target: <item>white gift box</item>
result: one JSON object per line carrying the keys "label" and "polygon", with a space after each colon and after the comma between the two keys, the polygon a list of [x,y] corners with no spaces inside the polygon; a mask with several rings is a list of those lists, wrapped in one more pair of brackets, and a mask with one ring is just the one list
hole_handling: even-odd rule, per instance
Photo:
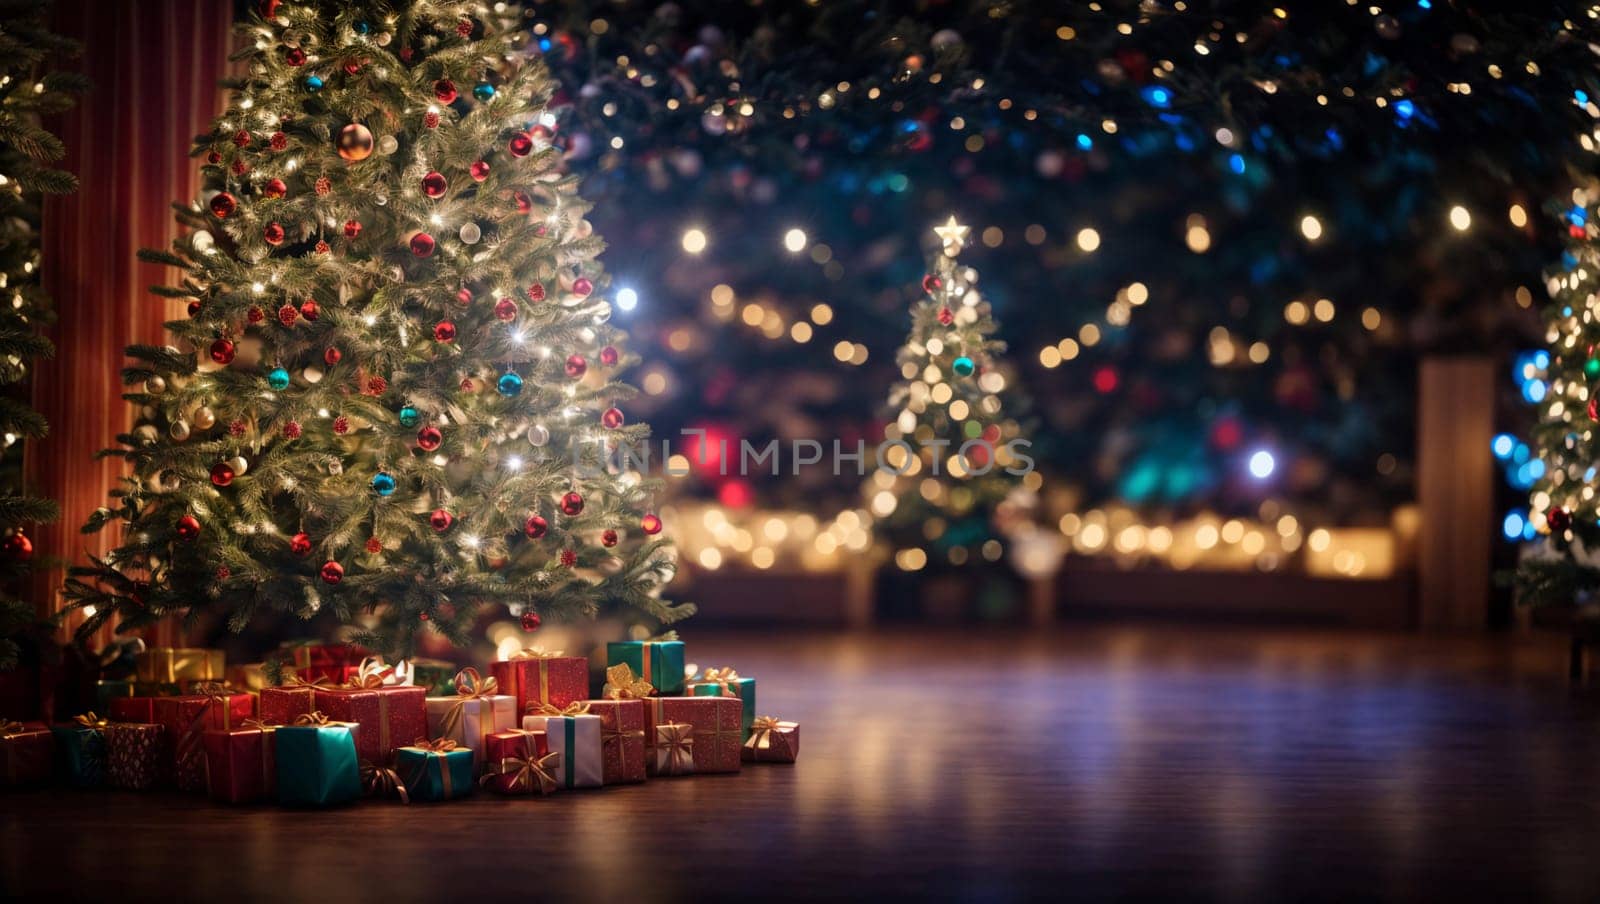
{"label": "white gift box", "polygon": [[562,754],[556,776],[563,788],[582,788],[601,787],[603,783],[602,718],[596,715],[552,716],[530,715],[522,717],[522,730],[546,732],[549,752]]}
{"label": "white gift box", "polygon": [[481,757],[485,749],[485,740],[489,734],[517,728],[515,697],[508,695],[488,695],[466,698],[454,695],[426,698],[427,725],[431,739],[448,738],[475,751]]}

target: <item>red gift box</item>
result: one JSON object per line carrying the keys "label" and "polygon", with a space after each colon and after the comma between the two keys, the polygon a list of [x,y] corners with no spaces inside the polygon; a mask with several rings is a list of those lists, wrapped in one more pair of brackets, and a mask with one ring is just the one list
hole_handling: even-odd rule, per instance
{"label": "red gift box", "polygon": [[695,773],[724,773],[741,771],[741,723],[744,701],[731,697],[658,697],[644,700],[647,743],[653,748],[658,742],[654,727],[660,725],[678,723],[692,726],[692,752]]}
{"label": "red gift box", "polygon": [[511,730],[489,734],[486,738],[483,759],[484,775],[480,783],[485,787],[498,793],[516,795],[535,794],[549,794],[560,788],[559,771],[559,754],[550,755],[546,733],[542,731]]}
{"label": "red gift box", "polygon": [[263,688],[260,692],[258,708],[260,721],[268,723],[279,724],[291,724],[297,716],[315,711],[315,687],[310,684],[291,684],[287,685]]}
{"label": "red gift box", "polygon": [[603,780],[605,785],[642,782],[646,780],[646,719],[646,702],[641,699],[609,699],[588,701],[589,714],[602,718],[602,768]]}
{"label": "red gift box", "polygon": [[257,724],[230,730],[208,729],[204,734],[205,775],[207,792],[212,799],[232,803],[248,803],[273,798],[276,790],[275,726]]}
{"label": "red gift box", "polygon": [[145,696],[111,698],[109,705],[109,720],[113,722],[124,722],[148,724],[155,722],[154,713],[154,701],[158,698]]}
{"label": "red gift box", "polygon": [[51,777],[53,763],[54,735],[45,723],[24,723],[0,721],[0,786],[7,787],[44,782]]}
{"label": "red gift box", "polygon": [[516,697],[516,715],[536,714],[542,703],[562,709],[589,696],[589,664],[585,657],[562,657],[559,650],[550,652],[534,649],[522,651],[511,659],[491,663],[491,670],[500,692]]}
{"label": "red gift box", "polygon": [[230,730],[255,715],[255,697],[247,693],[203,694],[156,698],[154,702],[154,721],[165,728],[168,747],[175,755],[175,775],[179,790],[203,792],[206,786],[203,732],[209,729]]}
{"label": "red gift box", "polygon": [[107,782],[111,787],[129,790],[146,790],[154,786],[162,774],[162,765],[170,756],[166,749],[164,725],[149,723],[115,723],[109,723],[105,731],[107,755]]}
{"label": "red gift box", "polygon": [[376,764],[387,764],[394,749],[411,744],[414,740],[427,737],[426,688],[414,686],[375,686],[368,687],[316,688],[314,695],[315,707],[331,720],[360,723],[361,729],[355,733],[358,758]]}

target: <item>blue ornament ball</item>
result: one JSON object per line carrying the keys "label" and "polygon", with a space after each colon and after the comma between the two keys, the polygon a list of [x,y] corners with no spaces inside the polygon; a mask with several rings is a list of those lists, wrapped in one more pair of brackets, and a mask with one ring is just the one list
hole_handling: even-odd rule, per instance
{"label": "blue ornament ball", "polygon": [[353,25],[355,33],[362,35],[366,35],[370,33],[371,27],[367,21],[363,20],[359,20]]}
{"label": "blue ornament ball", "polygon": [[307,91],[311,93],[316,93],[321,91],[324,86],[324,82],[322,78],[313,75],[306,78],[304,84]]}
{"label": "blue ornament ball", "polygon": [[420,413],[416,408],[410,405],[406,405],[400,409],[398,416],[400,424],[407,427],[415,426],[420,421]]}
{"label": "blue ornament ball", "polygon": [[952,367],[956,374],[963,377],[972,375],[975,370],[975,363],[971,358],[964,356],[955,358]]}
{"label": "blue ornament ball", "polygon": [[386,497],[391,495],[395,492],[397,485],[395,478],[386,472],[380,472],[371,479],[371,488],[380,496]]}
{"label": "blue ornament ball", "polygon": [[475,86],[473,90],[474,97],[483,102],[491,100],[495,96],[496,90],[492,84],[485,82]]}
{"label": "blue ornament ball", "polygon": [[277,367],[269,372],[267,379],[270,387],[274,390],[285,390],[290,384],[290,376],[287,370],[282,367]]}
{"label": "blue ornament ball", "polygon": [[497,383],[497,391],[504,396],[511,397],[519,395],[523,388],[523,380],[517,373],[509,372],[500,377]]}

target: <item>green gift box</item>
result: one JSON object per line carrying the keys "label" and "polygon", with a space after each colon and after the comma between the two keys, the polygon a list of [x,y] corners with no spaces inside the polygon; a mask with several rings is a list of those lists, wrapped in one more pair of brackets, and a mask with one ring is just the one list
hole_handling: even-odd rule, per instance
{"label": "green gift box", "polygon": [[280,803],[289,806],[323,807],[344,804],[358,799],[363,793],[354,737],[356,723],[324,723],[326,724],[285,726],[275,729],[275,745],[277,792]]}
{"label": "green gift box", "polygon": [[422,745],[400,747],[395,752],[395,770],[400,776],[413,800],[428,801],[441,801],[461,797],[470,793],[474,786],[474,753],[471,748],[458,746],[452,740],[443,739]]}
{"label": "green gift box", "polygon": [[635,674],[649,681],[661,696],[681,695],[684,685],[684,669],[685,659],[684,644],[680,641],[646,641],[608,642],[607,647],[607,667],[628,664]]}
{"label": "green gift box", "polygon": [[106,745],[104,731],[105,724],[91,713],[72,723],[52,726],[61,770],[68,783],[78,788],[99,788],[104,786],[106,775]]}
{"label": "green gift box", "polygon": [[738,697],[742,702],[741,727],[741,740],[748,739],[752,731],[756,710],[756,679],[739,677],[733,669],[708,669],[703,674],[687,681],[687,696],[717,696]]}
{"label": "green gift box", "polygon": [[98,680],[96,684],[96,696],[95,711],[99,713],[108,713],[111,709],[111,700],[119,698],[135,697],[134,682],[130,680]]}

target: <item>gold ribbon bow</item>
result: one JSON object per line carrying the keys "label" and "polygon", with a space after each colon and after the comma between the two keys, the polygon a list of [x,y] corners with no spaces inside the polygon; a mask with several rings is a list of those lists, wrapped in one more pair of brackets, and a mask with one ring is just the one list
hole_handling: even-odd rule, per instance
{"label": "gold ribbon bow", "polygon": [[403,781],[396,770],[387,766],[380,766],[368,761],[363,760],[360,765],[360,778],[367,796],[378,797],[388,796],[391,792],[396,794],[405,804],[409,805],[409,793]]}
{"label": "gold ribbon bow", "polygon": [[274,729],[281,726],[277,723],[267,721],[253,718],[242,720],[240,728],[244,730],[254,730],[265,731]]}
{"label": "gold ribbon bow", "polygon": [[[452,796],[452,781],[449,767],[445,760],[448,753],[458,748],[457,742],[449,738],[439,738],[431,740],[427,738],[418,738],[410,746],[430,753],[440,758],[440,772],[443,797],[447,799]],[[412,785],[420,785],[427,776],[427,759],[425,758],[419,766],[417,774],[413,776]]]}
{"label": "gold ribbon bow", "polygon": [[658,772],[667,775],[678,775],[693,771],[693,762],[692,747],[694,743],[694,727],[687,723],[666,723],[656,726],[656,745]]}
{"label": "gold ribbon bow", "polygon": [[457,749],[460,745],[453,739],[442,737],[436,739],[418,738],[409,746],[435,753],[443,754]]}
{"label": "gold ribbon bow", "polygon": [[773,735],[784,728],[797,726],[797,723],[785,722],[769,716],[757,716],[754,720],[752,726],[752,733],[743,746],[753,750],[769,750],[772,744]]}
{"label": "gold ribbon bow", "polygon": [[564,651],[560,650],[546,651],[543,647],[536,646],[529,648],[524,648],[511,656],[511,660],[543,659],[557,658],[562,657]]}
{"label": "gold ribbon bow", "polygon": [[525,709],[528,714],[552,717],[570,717],[589,714],[590,706],[589,701],[573,701],[564,708],[560,708],[545,702],[530,701]]}
{"label": "gold ribbon bow", "polygon": [[440,725],[440,735],[455,735],[464,717],[467,702],[498,694],[498,684],[495,678],[491,677],[484,679],[476,668],[469,667],[459,670],[454,679],[457,698],[447,711]]}
{"label": "gold ribbon bow", "polygon": [[622,663],[606,669],[606,681],[602,694],[603,698],[618,700],[647,698],[655,692],[655,688],[646,678],[635,676],[629,664]]}
{"label": "gold ribbon bow", "polygon": [[322,711],[318,710],[307,713],[302,713],[296,716],[291,724],[294,726],[300,726],[319,727],[334,724]]}
{"label": "gold ribbon bow", "polygon": [[699,678],[691,679],[691,684],[715,686],[719,688],[719,696],[738,697],[738,692],[730,688],[730,683],[740,680],[738,673],[732,667],[719,669],[707,667]]}
{"label": "gold ribbon bow", "polygon": [[552,752],[538,756],[536,736],[530,732],[525,735],[525,754],[521,757],[504,757],[496,764],[489,764],[484,775],[480,780],[480,784],[487,784],[496,777],[511,776],[509,790],[533,789],[544,795],[552,793],[560,787],[560,782],[554,775],[555,770],[560,769],[561,752]]}
{"label": "gold ribbon bow", "polygon": [[99,716],[92,711],[74,717],[74,722],[85,728],[100,730],[104,730],[108,724],[108,720]]}
{"label": "gold ribbon bow", "polygon": [[679,640],[679,635],[675,629],[669,629],[646,639],[643,643],[675,642]]}
{"label": "gold ribbon bow", "polygon": [[331,688],[331,681],[324,675],[308,681],[300,675],[296,674],[289,677],[282,686],[288,688],[301,688],[324,689]]}
{"label": "gold ribbon bow", "polygon": [[393,673],[393,668],[383,665],[379,657],[365,657],[358,667],[357,674],[349,678],[346,687],[366,689],[375,689],[383,687],[386,678]]}
{"label": "gold ribbon bow", "polygon": [[23,733],[26,730],[21,722],[0,719],[0,737],[9,737]]}

